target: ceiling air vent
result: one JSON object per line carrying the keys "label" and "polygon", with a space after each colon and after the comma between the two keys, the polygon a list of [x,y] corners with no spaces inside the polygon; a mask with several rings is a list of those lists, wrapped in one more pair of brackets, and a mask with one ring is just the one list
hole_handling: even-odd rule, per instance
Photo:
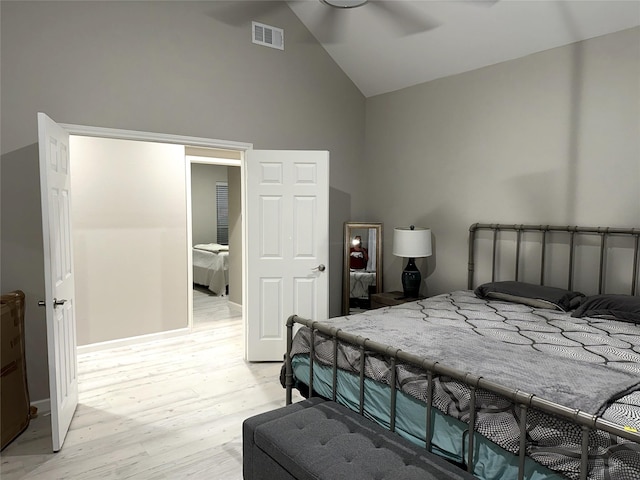
{"label": "ceiling air vent", "polygon": [[284,33],[283,29],[259,23],[254,21],[252,24],[252,39],[253,43],[277,49],[284,50]]}

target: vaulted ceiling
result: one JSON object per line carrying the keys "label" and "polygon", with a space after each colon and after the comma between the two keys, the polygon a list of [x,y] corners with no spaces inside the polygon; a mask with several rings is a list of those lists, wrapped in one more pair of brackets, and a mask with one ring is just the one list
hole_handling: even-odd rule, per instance
{"label": "vaulted ceiling", "polygon": [[338,9],[327,5],[320,0],[296,0],[287,2],[289,6],[366,97],[373,96],[443,77],[475,69],[640,25],[640,0],[553,0],[429,0],[417,1],[395,0],[382,1],[372,0],[359,7]]}

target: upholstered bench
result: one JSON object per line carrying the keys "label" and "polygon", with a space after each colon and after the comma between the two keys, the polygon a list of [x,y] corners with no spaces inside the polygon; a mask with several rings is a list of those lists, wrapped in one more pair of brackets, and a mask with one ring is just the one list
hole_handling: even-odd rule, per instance
{"label": "upholstered bench", "polygon": [[416,480],[467,480],[475,477],[394,433],[388,431],[371,421],[334,402],[313,398],[249,418],[243,424],[243,471],[245,480]]}

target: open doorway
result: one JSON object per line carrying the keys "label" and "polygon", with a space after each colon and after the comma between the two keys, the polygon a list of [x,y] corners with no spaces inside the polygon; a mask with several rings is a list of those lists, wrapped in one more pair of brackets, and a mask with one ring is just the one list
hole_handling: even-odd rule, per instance
{"label": "open doorway", "polygon": [[241,316],[242,287],[241,194],[241,167],[240,153],[226,150],[186,147],[186,157],[190,172],[187,177],[190,218],[190,239],[193,286],[192,313],[192,329],[214,328],[218,321]]}
{"label": "open doorway", "polygon": [[[242,151],[241,176],[242,309],[245,361],[280,361],[285,342],[281,320],[282,313],[305,307],[301,313],[309,318],[326,318],[328,314],[328,233],[329,153],[325,151],[283,151],[253,150],[250,144],[63,124],[58,124],[43,113],[38,113],[40,164],[43,173],[41,188],[44,253],[46,322],[47,326],[53,448],[57,452],[61,447],[78,402],[76,326],[77,322],[74,257],[71,223],[76,227],[70,208],[78,199],[71,200],[69,153],[76,155],[78,151],[71,148],[70,139],[80,136],[105,140],[126,140],[136,144],[171,147],[169,166],[175,159],[183,171],[154,167],[147,178],[143,177],[133,190],[114,197],[108,207],[118,204],[126,207],[105,217],[114,223],[124,220],[126,225],[153,231],[153,246],[171,244],[182,245],[183,254],[161,255],[156,270],[162,269],[167,258],[172,262],[183,257],[187,243],[165,233],[175,230],[187,235],[187,195],[183,194],[184,214],[175,214],[169,229],[159,227],[144,214],[145,207],[153,213],[171,204],[162,196],[149,197],[141,187],[156,177],[182,177],[186,189],[186,162],[184,149],[186,144]],[[107,283],[113,288],[108,293],[95,288],[93,293],[104,298],[110,307],[105,309],[113,320],[124,319],[131,324],[138,324],[122,304],[118,295],[129,293],[128,272],[119,270]],[[88,190],[102,191],[105,184],[118,187],[130,181],[139,166],[139,158],[116,157],[119,163],[106,177],[98,174],[86,185]],[[138,240],[145,235],[134,229],[122,228],[126,240],[138,239],[127,258],[133,260],[143,256],[149,247]],[[277,297],[269,296],[273,289],[259,288],[266,282],[303,287],[280,289],[289,295]],[[270,258],[272,252],[282,252],[277,263],[267,262],[269,267],[255,276],[257,262],[250,260]],[[62,333],[53,311],[56,305],[67,304]],[[123,267],[128,261],[94,252],[93,258],[104,263],[118,260]],[[97,215],[87,214],[85,230],[98,229]],[[189,300],[191,288],[183,282],[174,290],[179,297],[186,291]],[[57,388],[60,384],[66,388],[64,403],[52,401],[60,398]],[[293,222],[283,222],[283,211],[293,212]],[[61,275],[72,288],[58,289]],[[175,301],[170,289],[160,300]],[[268,213],[260,207],[276,198]],[[155,279],[162,283],[172,277],[164,274]],[[267,196],[260,192],[264,185],[271,187]],[[191,270],[183,267],[182,272],[191,280]],[[111,234],[121,228],[109,225]],[[250,285],[248,278],[259,280]],[[50,188],[50,178],[57,182]],[[92,203],[98,207],[100,200]]]}
{"label": "open doorway", "polygon": [[[76,272],[76,289],[77,339],[82,351],[111,347],[115,344],[136,343],[184,333],[193,330],[193,247],[196,243],[205,243],[204,238],[195,237],[192,229],[191,172],[193,164],[224,169],[227,188],[231,185],[232,223],[228,223],[227,247],[235,251],[235,260],[229,261],[223,274],[222,287],[215,292],[237,316],[241,316],[242,281],[241,170],[242,151],[229,151],[157,142],[71,135],[71,186],[74,191],[73,206],[74,266]],[[216,314],[225,314],[217,307]]]}

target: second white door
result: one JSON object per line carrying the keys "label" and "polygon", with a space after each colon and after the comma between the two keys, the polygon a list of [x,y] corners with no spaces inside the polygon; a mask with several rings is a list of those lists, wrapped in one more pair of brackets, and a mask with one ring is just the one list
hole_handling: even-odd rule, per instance
{"label": "second white door", "polygon": [[286,347],[286,320],[292,313],[316,321],[328,318],[328,261],[329,239],[328,219],[329,169],[329,153],[325,151],[263,151],[253,150],[248,152],[246,164],[246,216],[247,275],[243,300],[247,317],[246,354],[248,361],[282,361]]}

